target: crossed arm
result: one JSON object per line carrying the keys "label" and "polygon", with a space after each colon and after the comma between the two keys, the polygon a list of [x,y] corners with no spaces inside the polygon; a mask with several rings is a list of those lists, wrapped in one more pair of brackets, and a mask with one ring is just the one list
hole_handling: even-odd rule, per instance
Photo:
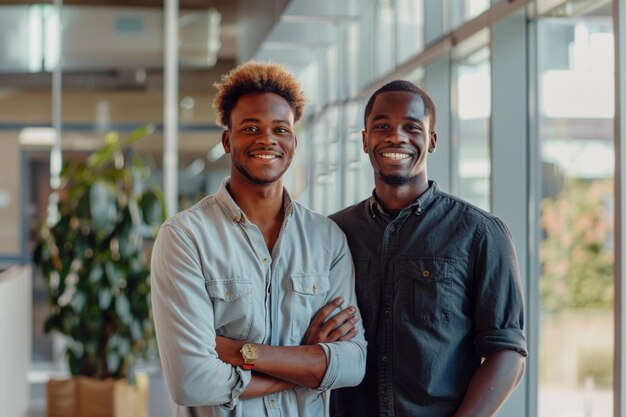
{"label": "crossed arm", "polygon": [[[301,346],[275,346],[256,344],[259,349],[259,356],[256,362],[251,380],[239,398],[243,399],[266,395],[300,386],[305,386],[311,388],[318,388],[323,380],[327,367],[328,360],[324,351],[318,343],[330,343],[340,341],[350,341],[357,333],[357,324],[359,320],[354,307],[350,306],[327,319],[334,310],[340,307],[343,301],[343,297],[338,297],[330,302],[315,315],[310,324]],[[236,367],[243,367],[243,361],[240,350],[247,341],[234,340],[219,336],[216,339],[216,349],[219,359]]]}

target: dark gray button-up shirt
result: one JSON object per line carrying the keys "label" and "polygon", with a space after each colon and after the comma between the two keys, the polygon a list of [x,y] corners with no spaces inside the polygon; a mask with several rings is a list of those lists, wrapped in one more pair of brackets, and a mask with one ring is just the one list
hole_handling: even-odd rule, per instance
{"label": "dark gray button-up shirt", "polygon": [[432,181],[428,190],[413,204],[403,210],[394,218],[388,215],[374,197],[330,216],[346,233],[355,264],[357,299],[363,317],[368,345],[366,376],[360,386],[333,391],[333,416],[405,416],[438,417],[452,416],[461,403],[472,376],[481,363],[481,358],[501,349],[512,349],[526,356],[526,343],[523,331],[523,302],[517,261],[510,234],[505,224],[496,217],[438,189]]}

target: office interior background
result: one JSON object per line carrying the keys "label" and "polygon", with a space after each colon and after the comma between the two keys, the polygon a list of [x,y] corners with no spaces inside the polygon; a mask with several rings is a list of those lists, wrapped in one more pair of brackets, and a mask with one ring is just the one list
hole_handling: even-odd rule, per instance
{"label": "office interior background", "polygon": [[[114,130],[124,136],[142,124],[155,123],[155,133],[135,146],[137,152],[151,156],[156,168],[152,178],[163,186],[169,215],[215,191],[230,169],[212,107],[213,83],[240,62],[250,59],[283,63],[300,79],[308,98],[305,114],[297,129],[299,148],[285,181],[292,195],[312,209],[328,215],[372,194],[373,173],[361,143],[363,109],[370,94],[383,83],[398,78],[409,79],[429,92],[437,107],[438,150],[429,157],[429,174],[442,188],[502,217],[509,224],[516,244],[525,292],[527,337],[530,351],[525,377],[498,416],[581,417],[626,416],[626,310],[623,305],[625,168],[624,132],[626,89],[626,39],[619,26],[626,25],[626,0],[166,0],[78,0],[41,3],[0,0],[0,270],[0,416],[9,417],[44,415],[44,383],[53,376],[67,375],[61,336],[44,334],[42,325],[49,308],[41,274],[32,266],[33,235],[44,218],[60,160],[81,160],[102,144],[106,133]],[[172,416],[156,358],[141,365],[151,377],[150,417]]]}

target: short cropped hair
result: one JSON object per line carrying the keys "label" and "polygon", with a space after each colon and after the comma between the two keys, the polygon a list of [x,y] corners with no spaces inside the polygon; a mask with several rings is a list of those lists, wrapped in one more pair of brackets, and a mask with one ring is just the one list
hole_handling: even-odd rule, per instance
{"label": "short cropped hair", "polygon": [[300,85],[296,78],[281,65],[273,63],[264,63],[253,61],[249,61],[237,67],[222,77],[221,82],[214,84],[218,91],[213,102],[217,115],[217,123],[225,128],[230,128],[231,122],[231,113],[240,97],[248,93],[265,92],[275,93],[283,98],[288,102],[294,113],[294,118],[296,122],[301,118],[306,100]]}
{"label": "short cropped hair", "polygon": [[436,119],[436,113],[435,106],[431,98],[426,92],[409,81],[403,80],[394,80],[384,85],[374,92],[368,101],[365,108],[364,119],[364,126],[367,130],[367,119],[372,112],[375,100],[378,95],[385,92],[389,92],[398,91],[411,93],[421,97],[425,107],[425,114],[429,117],[431,124],[430,129],[434,130]]}

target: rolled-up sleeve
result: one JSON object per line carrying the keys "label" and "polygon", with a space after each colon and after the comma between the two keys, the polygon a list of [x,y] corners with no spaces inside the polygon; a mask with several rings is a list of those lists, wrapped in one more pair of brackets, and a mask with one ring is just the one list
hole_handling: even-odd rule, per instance
{"label": "rolled-up sleeve", "polygon": [[170,224],[165,224],[161,229],[154,245],[151,263],[151,278],[153,311],[160,357],[166,382],[175,404],[186,406],[219,405],[232,409],[237,403],[241,394],[245,389],[251,378],[251,373],[231,366],[218,358],[215,348],[215,335],[213,308],[211,300],[207,293],[197,250],[188,236]]}
{"label": "rolled-up sleeve", "polygon": [[484,228],[480,231],[475,240],[474,270],[476,299],[475,321],[476,325],[476,344],[478,353],[485,357],[494,352],[505,349],[516,351],[522,355],[527,357],[527,347],[524,332],[524,316],[523,299],[518,265],[514,247],[508,228],[499,218],[493,218],[484,224]]}
{"label": "rolled-up sleeve", "polygon": [[[361,320],[357,325],[357,334],[349,341],[342,341],[320,344],[327,356],[327,369],[319,389],[324,390],[358,385],[363,379],[365,371],[367,343],[364,336],[364,329]],[[349,305],[357,307],[357,301],[355,291],[355,274],[352,259],[345,236],[337,226],[333,224],[333,228],[336,234],[331,241],[337,245],[334,249],[336,255],[330,270],[330,289],[327,302],[341,296],[344,300],[343,308]],[[331,315],[335,314],[341,310],[337,309]],[[360,312],[355,313],[360,317]]]}

